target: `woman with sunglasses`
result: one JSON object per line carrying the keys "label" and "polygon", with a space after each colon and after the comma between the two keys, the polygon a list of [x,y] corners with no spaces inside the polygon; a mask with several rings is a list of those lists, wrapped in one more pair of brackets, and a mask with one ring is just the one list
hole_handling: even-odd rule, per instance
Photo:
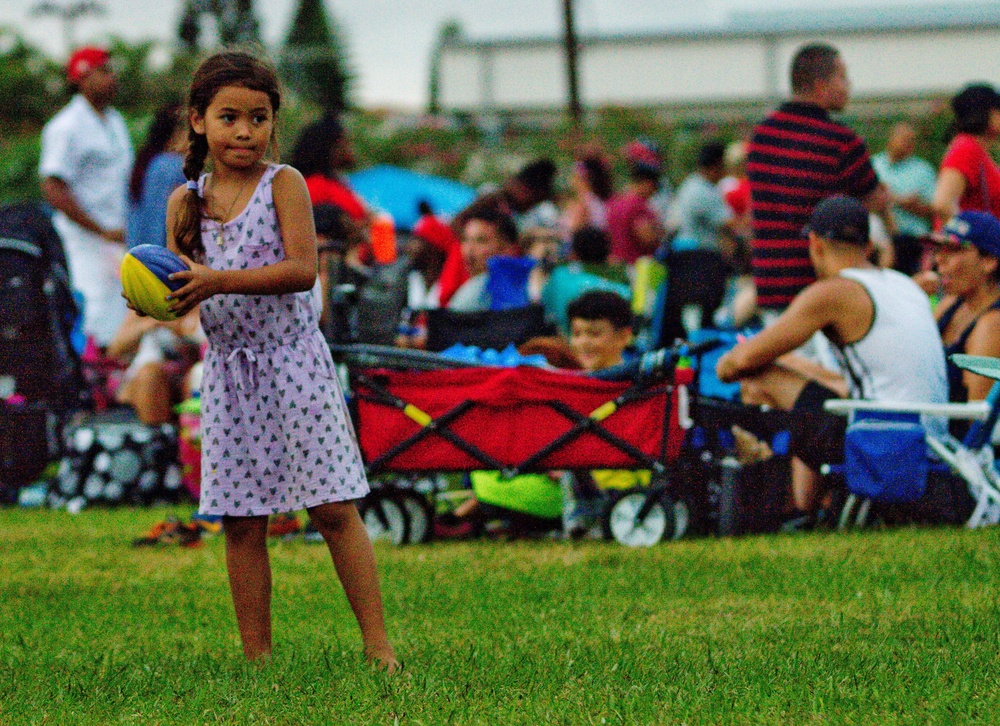
{"label": "woman with sunglasses", "polygon": [[[956,353],[1000,357],[1000,222],[992,214],[975,211],[964,211],[951,218],[938,233],[929,238],[943,296],[934,311],[947,356]],[[948,361],[949,397],[953,403],[985,399],[994,381],[960,369]]]}

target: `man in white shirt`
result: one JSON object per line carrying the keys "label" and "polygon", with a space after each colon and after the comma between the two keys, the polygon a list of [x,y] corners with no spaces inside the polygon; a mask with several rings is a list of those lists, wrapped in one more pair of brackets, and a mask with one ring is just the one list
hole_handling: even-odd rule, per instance
{"label": "man in white shirt", "polygon": [[[794,505],[802,514],[813,515],[818,505],[819,465],[838,461],[842,453],[844,419],[822,414],[824,400],[838,398],[945,403],[948,394],[944,353],[926,294],[909,278],[894,270],[877,268],[870,263],[869,219],[867,210],[854,198],[834,195],[817,204],[807,228],[810,255],[818,280],[801,291],[773,325],[737,345],[717,361],[716,373],[723,382],[741,381],[743,402],[801,413],[800,432],[793,431],[791,450],[793,454],[792,480]],[[827,368],[790,354],[819,331],[830,341],[835,358]],[[928,427],[941,428],[941,420],[926,421]]]}
{"label": "man in white shirt", "polygon": [[117,79],[109,64],[109,53],[101,48],[83,47],[72,54],[66,66],[67,81],[77,92],[69,103],[52,118],[43,129],[39,171],[43,196],[55,210],[53,222],[65,245],[73,285],[84,297],[84,332],[101,347],[106,347],[125,318],[126,309],[119,277],[119,266],[124,253],[123,238],[128,180],[133,160],[133,151],[124,120],[111,104],[117,89]]}

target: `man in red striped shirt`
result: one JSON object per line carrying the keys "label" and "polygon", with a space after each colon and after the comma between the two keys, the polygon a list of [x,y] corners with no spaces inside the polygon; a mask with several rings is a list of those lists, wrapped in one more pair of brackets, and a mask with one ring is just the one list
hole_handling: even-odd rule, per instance
{"label": "man in red striped shirt", "polygon": [[883,218],[890,233],[893,227],[889,210],[889,196],[873,170],[865,143],[852,129],[831,119],[829,113],[842,111],[848,100],[850,88],[845,65],[836,49],[823,43],[803,46],[796,54],[791,65],[792,99],[783,104],[756,127],[748,149],[747,169],[750,186],[753,227],[752,266],[757,292],[758,308],[782,311],[799,292],[816,279],[808,251],[808,242],[802,231],[816,205],[826,197],[841,194],[857,198],[871,211]]}

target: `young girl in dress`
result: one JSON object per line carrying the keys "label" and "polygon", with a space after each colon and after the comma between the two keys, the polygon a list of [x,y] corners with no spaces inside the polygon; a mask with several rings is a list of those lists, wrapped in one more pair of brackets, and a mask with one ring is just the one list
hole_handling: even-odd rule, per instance
{"label": "young girl in dress", "polygon": [[328,348],[318,329],[317,246],[310,203],[303,177],[292,168],[263,161],[273,144],[280,94],[274,69],[249,53],[225,51],[208,58],[195,73],[189,95],[190,145],[183,170],[189,182],[171,195],[167,217],[168,243],[191,268],[171,276],[187,283],[171,295],[173,310],[181,315],[200,303],[201,321],[209,342],[201,390],[203,458],[200,512],[224,517],[227,570],[244,653],[249,660],[269,656],[271,649],[271,577],[266,538],[268,514],[306,509],[328,545],[338,575],[360,627],[367,659],[394,672],[399,666],[387,638],[374,553],[353,501],[369,492],[362,461]]}

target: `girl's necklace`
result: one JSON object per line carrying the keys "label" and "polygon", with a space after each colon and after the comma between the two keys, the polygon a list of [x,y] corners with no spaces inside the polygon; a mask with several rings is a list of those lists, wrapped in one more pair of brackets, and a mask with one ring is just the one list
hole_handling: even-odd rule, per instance
{"label": "girl's necklace", "polygon": [[[243,195],[252,177],[247,177],[243,182],[237,192],[224,216],[216,216],[214,218],[218,225],[216,236],[216,242],[219,248],[225,247],[225,228],[226,220],[230,220],[232,212],[236,204]],[[212,190],[213,204],[215,199],[214,177],[213,178]]]}

